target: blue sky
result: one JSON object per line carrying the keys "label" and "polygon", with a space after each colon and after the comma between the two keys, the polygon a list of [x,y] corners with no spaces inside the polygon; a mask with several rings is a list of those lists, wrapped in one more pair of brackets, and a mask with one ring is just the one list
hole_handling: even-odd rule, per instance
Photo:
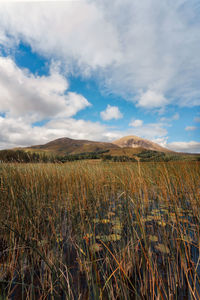
{"label": "blue sky", "polygon": [[173,150],[189,152],[200,152],[200,36],[200,2],[195,0],[186,1],[180,0],[175,1],[141,0],[117,0],[112,3],[108,0],[52,1],[26,1],[22,2],[14,1],[0,1],[0,149],[44,143],[64,136],[77,139],[86,139],[104,141],[112,141],[126,135],[134,135],[154,141]]}

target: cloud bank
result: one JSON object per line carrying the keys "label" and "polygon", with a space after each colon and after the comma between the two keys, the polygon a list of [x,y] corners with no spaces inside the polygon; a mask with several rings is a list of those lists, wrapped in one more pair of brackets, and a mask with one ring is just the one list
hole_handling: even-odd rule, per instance
{"label": "cloud bank", "polygon": [[22,3],[1,3],[0,8],[0,16],[1,40],[4,44],[8,38],[17,44],[21,40],[31,45],[33,50],[47,57],[53,57],[64,62],[68,71],[77,72],[84,76],[88,76],[96,71],[101,80],[103,89],[124,96],[127,100],[132,101],[140,107],[150,109],[162,107],[171,104],[190,107],[200,104],[199,94],[200,90],[199,82],[200,76],[200,46],[199,31],[200,21],[199,17],[200,9],[195,0],[186,1],[182,0],[175,1],[143,0],[127,0],[110,2],[103,0],[52,2]]}
{"label": "cloud bank", "polygon": [[178,152],[195,153],[200,153],[200,143],[195,141],[192,141],[188,142],[176,142],[170,143],[166,146],[170,149]]}

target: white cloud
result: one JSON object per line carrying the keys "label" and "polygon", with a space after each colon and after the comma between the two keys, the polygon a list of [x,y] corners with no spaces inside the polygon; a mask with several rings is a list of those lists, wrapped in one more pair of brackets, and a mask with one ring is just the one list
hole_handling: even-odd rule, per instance
{"label": "white cloud", "polygon": [[179,120],[180,117],[181,116],[177,113],[173,115],[171,119],[174,120]]}
{"label": "white cloud", "polygon": [[120,135],[116,133],[111,131],[106,127],[100,124],[100,123],[81,120],[76,120],[72,118],[60,119],[55,119],[48,122],[45,125],[37,127],[38,126],[31,126],[27,121],[20,118],[13,118],[5,117],[7,118],[0,117],[0,149],[10,148],[22,146],[27,146],[40,144],[44,144],[48,142],[57,138],[64,137],[79,139],[84,139],[102,141],[109,141],[113,140]]}
{"label": "white cloud", "polygon": [[101,112],[100,114],[102,119],[106,121],[113,119],[119,119],[123,117],[123,115],[120,111],[118,107],[116,106],[107,105],[107,106],[106,110]]}
{"label": "white cloud", "polygon": [[137,103],[137,106],[147,108],[157,108],[166,106],[168,104],[168,100],[159,92],[153,91],[154,90],[149,90],[144,93],[142,93]]}
{"label": "white cloud", "polygon": [[[95,75],[95,79],[101,82],[101,88],[107,92],[121,95],[126,99],[134,102],[138,107],[157,110],[171,104],[173,105],[191,107],[200,104],[200,88],[199,84],[200,76],[199,7],[195,0],[162,1],[158,0],[118,0],[114,1],[100,0],[87,0],[77,1],[73,1],[25,3],[0,3],[0,44],[5,45],[9,54],[9,47],[17,46],[21,41],[31,46],[32,50],[50,59],[61,61],[62,67],[68,73],[85,76]],[[103,140],[111,140],[121,133],[111,131],[99,124],[81,120],[77,121],[72,118],[78,111],[90,105],[88,101],[82,96],[68,91],[69,87],[67,79],[60,73],[59,68],[52,66],[49,76],[34,76],[26,70],[20,70],[10,58],[0,58],[0,111],[6,113],[6,118],[2,118],[3,130],[9,137],[11,146],[12,140],[21,143],[28,143],[29,139],[33,139],[31,143],[40,142],[43,135],[45,141],[61,136],[65,133],[69,135],[73,133],[74,137],[83,136]],[[178,119],[179,115],[175,115],[170,118],[162,119],[156,124],[139,124],[132,133],[150,139],[156,139],[164,144],[167,136],[164,121],[170,122]],[[32,122],[53,118],[53,122],[39,128],[30,126]],[[60,127],[57,131],[47,126],[57,126],[60,121]],[[89,133],[83,133],[81,126],[85,126]],[[114,118],[118,118],[121,113],[117,111]],[[68,130],[66,126],[73,127],[72,131]],[[0,141],[5,142],[5,134]],[[8,125],[8,132],[4,129]],[[197,116],[195,122],[199,121]]]}
{"label": "white cloud", "polygon": [[6,45],[7,45],[9,41],[9,39],[6,35],[5,32],[0,29],[0,45],[3,45],[1,44]]}
{"label": "white cloud", "polygon": [[119,132],[121,131],[109,131],[109,128],[100,124],[100,123],[81,120],[76,120],[72,118],[62,119],[57,119],[50,121],[41,127],[33,127],[27,122],[21,118],[7,118],[0,117],[0,149],[11,148],[21,146],[27,146],[31,145],[44,144],[54,139],[66,136],[72,138],[105,141],[112,141],[127,134],[131,135],[132,134],[147,138],[156,142],[163,146],[175,151],[200,153],[200,143],[195,141],[187,142],[175,142],[167,144],[167,132],[161,128],[161,125],[157,124],[148,124],[140,131]]}
{"label": "white cloud", "polygon": [[160,118],[161,123],[162,122],[165,122],[169,124],[170,123],[174,121],[175,121],[179,120],[180,117],[179,113],[176,113],[172,116],[167,118],[165,117]]}
{"label": "white cloud", "polygon": [[80,110],[90,105],[90,103],[81,95],[71,92],[65,93],[69,86],[65,77],[58,73],[57,67],[53,64],[51,68],[49,76],[35,76],[26,70],[23,70],[18,67],[11,58],[0,57],[0,88],[1,92],[0,97],[0,111],[5,113],[11,117],[19,117],[28,118],[33,122],[45,119],[64,116],[66,117],[70,117],[74,115]]}
{"label": "white cloud", "polygon": [[[54,63],[51,66],[49,76],[35,76],[25,69],[20,69],[10,57],[0,57],[0,111],[4,116],[0,116],[0,149],[21,146],[26,146],[36,144],[41,144],[62,136],[67,136],[77,138],[83,137],[92,139],[96,137],[103,138],[106,130],[101,124],[79,120],[75,120],[71,117],[75,115],[79,111],[91,105],[83,96],[73,92],[68,91],[69,85],[67,79],[59,73],[59,66]],[[41,126],[35,126],[32,124],[46,120],[52,120]]]}
{"label": "white cloud", "polygon": [[16,118],[4,117],[6,118],[0,116],[0,149],[5,149],[17,147],[23,147],[33,145],[44,144],[55,139],[62,137],[68,137],[74,139],[84,139],[96,141],[104,141],[111,142],[119,138],[127,133],[124,132],[113,130],[106,126],[101,124],[98,122],[94,122],[82,120],[78,120],[71,118],[61,118],[52,120],[48,122],[42,126],[32,126],[28,121],[21,118]]}
{"label": "white cloud", "polygon": [[134,127],[134,131],[133,129],[129,129],[128,134],[131,135],[135,135],[152,141],[164,147],[165,147],[168,139],[168,135],[167,137],[168,131],[163,127],[167,125],[166,124],[161,122],[157,123],[150,123],[144,124],[143,120],[142,120],[136,119],[138,120],[132,120],[129,124],[129,126]]}
{"label": "white cloud", "polygon": [[134,129],[134,134],[140,137],[147,138],[145,139],[155,140],[157,138],[162,138],[166,136],[168,132],[167,131],[164,127],[163,129],[163,125],[158,123],[152,123],[148,124],[145,124],[142,126]]}
{"label": "white cloud", "polygon": [[[143,107],[152,108],[162,106],[170,103],[182,106],[192,106],[200,104],[200,100],[199,96],[200,90],[199,84],[200,74],[200,59],[199,54],[200,50],[199,33],[199,8],[195,0],[185,2],[184,0],[172,1],[148,0],[150,1],[140,0],[133,1],[131,0],[109,2],[105,0],[97,0],[97,3],[104,8],[108,18],[119,33],[123,54],[123,58],[120,63],[113,66],[112,71],[106,81],[107,85],[114,92],[133,100]],[[151,93],[155,93],[155,97],[151,97]],[[142,94],[142,98],[138,98]]]}
{"label": "white cloud", "polygon": [[183,106],[194,106],[200,104],[200,89],[199,85],[200,73],[199,11],[196,0],[185,2],[185,0],[171,1],[149,0],[148,2],[144,0],[129,0],[109,2],[105,0],[85,0],[79,1],[23,3],[0,3],[0,23],[2,42],[9,37],[18,43],[20,39],[31,46],[34,51],[51,58],[57,58],[67,65],[68,71],[73,70],[83,75],[89,75],[92,71],[97,70],[103,82],[102,86],[108,91],[119,94],[145,108],[157,108],[172,104]]}
{"label": "white cloud", "polygon": [[185,127],[185,130],[188,131],[193,131],[197,129],[197,127],[193,126],[189,126]]}
{"label": "white cloud", "polygon": [[162,123],[153,123],[143,124],[143,121],[141,120],[136,120],[132,122],[128,125],[134,127],[134,129],[135,130],[131,129],[128,131],[128,135],[134,135],[147,139],[157,142],[163,145],[163,141],[166,141],[168,137],[167,136],[168,132],[167,131],[164,127],[164,124]]}
{"label": "white cloud", "polygon": [[179,120],[180,116],[179,113],[175,113],[173,116],[166,118],[167,117],[163,117],[159,120],[163,122],[168,122],[175,121]]}
{"label": "white cloud", "polygon": [[129,126],[136,127],[141,127],[143,125],[143,121],[138,119],[136,120],[134,120],[129,123]]}
{"label": "white cloud", "polygon": [[120,55],[118,44],[117,34],[115,30],[105,18],[101,10],[96,7],[92,2],[82,1],[66,1],[61,2],[53,1],[55,2],[19,3],[4,3],[0,4],[0,27],[16,41],[21,40],[31,45],[32,49],[48,57],[55,57],[72,66],[76,63],[76,72],[81,70],[82,74],[87,75],[90,69],[95,69],[100,66],[105,67],[111,63],[119,59]]}
{"label": "white cloud", "polygon": [[197,153],[200,153],[200,142],[192,141],[188,142],[175,142],[167,144],[167,147],[172,150],[179,152]]}
{"label": "white cloud", "polygon": [[44,126],[44,130],[46,130],[58,137],[66,136],[72,138],[79,139],[100,140],[105,139],[105,134],[107,130],[107,128],[99,123],[98,122],[94,122],[81,120],[77,120],[70,118],[66,119],[62,119],[56,120],[51,121]]}
{"label": "white cloud", "polygon": [[158,138],[151,139],[153,140],[152,141],[160,145],[161,146],[166,148],[167,147],[167,143],[168,137],[166,136]]}

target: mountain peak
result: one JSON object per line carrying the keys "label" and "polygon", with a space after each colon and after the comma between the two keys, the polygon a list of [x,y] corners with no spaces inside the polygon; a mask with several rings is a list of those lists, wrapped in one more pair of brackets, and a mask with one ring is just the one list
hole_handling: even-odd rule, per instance
{"label": "mountain peak", "polygon": [[156,143],[153,142],[146,139],[141,138],[137,136],[132,135],[130,136],[126,136],[119,139],[112,143],[122,148],[127,147],[136,148],[140,147],[144,148],[148,150],[152,150],[166,152],[172,152],[166,148],[165,148],[161,146]]}

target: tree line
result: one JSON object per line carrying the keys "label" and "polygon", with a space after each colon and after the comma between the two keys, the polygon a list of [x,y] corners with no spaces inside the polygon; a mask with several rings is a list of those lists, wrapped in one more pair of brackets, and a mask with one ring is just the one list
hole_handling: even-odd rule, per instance
{"label": "tree line", "polygon": [[101,159],[104,161],[120,162],[137,161],[133,158],[126,156],[114,156],[107,154],[110,150],[101,150],[94,152],[87,152],[76,154],[67,154],[62,156],[58,155],[52,155],[50,154],[33,152],[21,150],[1,150],[0,153],[0,162],[26,163],[37,163],[41,162],[46,163],[54,163],[58,162],[63,163],[71,161],[81,160],[88,159]]}
{"label": "tree line", "polygon": [[[188,158],[179,154],[171,154],[150,150],[145,150],[138,154],[133,155],[136,157],[131,157],[123,155],[124,156],[113,156],[109,154],[109,150],[101,150],[94,152],[87,152],[76,154],[57,155],[42,153],[33,152],[21,150],[0,150],[0,162],[27,163],[37,163],[41,162],[46,163],[63,163],[71,161],[83,160],[88,159],[102,159],[103,161],[120,162],[136,162],[140,159],[140,162],[164,162],[188,159],[192,159],[188,156]],[[191,160],[200,160],[200,156],[197,156]]]}

